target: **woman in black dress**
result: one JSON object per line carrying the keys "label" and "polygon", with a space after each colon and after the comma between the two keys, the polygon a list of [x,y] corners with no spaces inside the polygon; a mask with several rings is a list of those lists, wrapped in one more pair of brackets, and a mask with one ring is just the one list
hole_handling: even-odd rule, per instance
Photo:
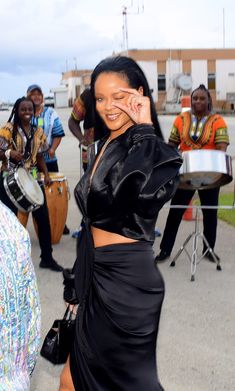
{"label": "woman in black dress", "polygon": [[78,243],[77,258],[74,268],[76,290],[80,304],[77,316],[75,339],[69,359],[62,373],[60,391],[70,390],[87,391],[158,391],[163,390],[158,379],[156,361],[156,344],[161,308],[164,295],[164,283],[161,275],[155,266],[152,246],[155,238],[154,229],[159,211],[163,205],[175,192],[181,159],[177,151],[164,143],[162,137],[148,83],[142,71],[135,61],[126,57],[111,57],[100,62],[93,72],[91,82],[91,93],[95,101],[97,116],[96,123],[109,129],[109,135],[98,144],[98,152],[75,189],[76,200],[83,215],[83,232]]}

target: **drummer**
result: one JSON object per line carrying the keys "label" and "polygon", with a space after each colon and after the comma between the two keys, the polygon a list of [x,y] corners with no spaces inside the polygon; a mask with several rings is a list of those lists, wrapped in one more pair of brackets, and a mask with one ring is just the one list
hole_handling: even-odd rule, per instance
{"label": "drummer", "polygon": [[[19,165],[23,166],[26,170],[30,171],[35,178],[37,178],[37,170],[43,172],[45,177],[45,185],[50,184],[50,179],[46,165],[43,157],[43,153],[48,150],[48,146],[46,142],[46,137],[43,131],[40,127],[36,127],[31,124],[31,120],[35,113],[35,106],[31,99],[23,97],[16,101],[13,108],[8,122],[4,127],[0,129],[0,160],[2,164],[0,176],[0,200],[7,206],[17,215],[17,206],[12,202],[8,196],[4,186],[4,178]],[[34,211],[32,213],[38,227],[38,234],[41,251],[41,261],[39,265],[42,268],[46,268],[58,272],[64,270],[54,259],[52,255],[51,236],[49,218],[44,189],[45,188],[41,187],[44,194],[44,202],[42,206]]]}
{"label": "drummer", "polygon": [[[42,89],[39,85],[35,84],[31,84],[27,89],[27,96],[30,97],[35,105],[36,110],[34,119],[33,120],[37,126],[41,127],[46,135],[49,147],[48,151],[44,155],[44,159],[46,163],[49,172],[58,173],[59,171],[58,162],[56,154],[57,149],[60,144],[62,139],[65,135],[61,121],[56,111],[51,107],[44,105],[44,97]],[[65,235],[69,235],[70,231],[66,224],[63,233]]]}
{"label": "drummer", "polygon": [[[219,115],[212,112],[212,99],[210,93],[203,84],[202,84],[191,93],[191,110],[183,112],[175,118],[169,139],[169,144],[176,147],[181,151],[187,151],[204,149],[211,150],[220,150],[225,152],[229,143],[229,138],[226,124],[223,118]],[[169,258],[172,251],[178,230],[185,208],[170,208],[160,246],[160,253],[155,257],[156,263],[162,262]],[[216,240],[217,222],[217,209],[210,209],[202,208],[203,216],[203,225],[204,229],[203,233],[211,249],[214,250]],[[198,190],[201,205],[208,206],[218,206],[219,191],[220,187],[210,189]],[[176,192],[171,202],[171,205],[188,205],[193,197],[195,190],[184,190],[179,188]],[[204,242],[203,253],[207,259],[213,262],[214,258]],[[219,260],[219,256],[214,253],[215,257]]]}

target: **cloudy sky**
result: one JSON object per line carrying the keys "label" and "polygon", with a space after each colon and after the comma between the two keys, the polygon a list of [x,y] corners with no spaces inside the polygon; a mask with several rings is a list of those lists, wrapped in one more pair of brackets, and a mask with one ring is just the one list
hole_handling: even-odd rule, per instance
{"label": "cloudy sky", "polygon": [[175,48],[221,48],[225,44],[225,48],[235,48],[235,0],[200,0],[194,1],[184,0],[60,0],[0,0],[0,100],[13,101],[24,94],[29,84],[36,83],[40,84],[47,95],[52,88],[60,85],[61,73],[69,69],[92,69],[102,58],[124,49],[123,30],[123,7],[127,6],[127,19],[128,47],[142,49]]}

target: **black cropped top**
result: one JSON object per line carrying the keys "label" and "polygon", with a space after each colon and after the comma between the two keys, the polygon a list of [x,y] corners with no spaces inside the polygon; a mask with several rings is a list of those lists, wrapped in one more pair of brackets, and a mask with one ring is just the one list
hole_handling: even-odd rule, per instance
{"label": "black cropped top", "polygon": [[[95,158],[90,163],[87,170],[75,188],[75,197],[81,212],[92,226],[133,239],[153,242],[155,225],[159,211],[166,202],[174,195],[178,182],[178,173],[182,160],[176,149],[168,145],[156,136],[154,129],[151,125],[142,124],[130,127],[127,131],[111,141],[105,150],[97,166],[91,182],[90,178]],[[98,147],[98,155],[107,138],[100,141]]]}

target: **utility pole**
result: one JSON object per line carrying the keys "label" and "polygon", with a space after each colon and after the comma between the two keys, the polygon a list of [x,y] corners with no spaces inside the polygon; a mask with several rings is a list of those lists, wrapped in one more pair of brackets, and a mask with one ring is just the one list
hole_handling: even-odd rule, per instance
{"label": "utility pole", "polygon": [[123,37],[124,49],[126,53],[127,57],[128,55],[128,34],[127,17],[127,7],[125,6],[123,6],[123,13],[122,11],[123,19]]}
{"label": "utility pole", "polygon": [[75,70],[77,70],[77,59],[78,58],[74,57],[74,62]]}
{"label": "utility pole", "polygon": [[225,10],[223,7],[223,48],[225,48]]}
{"label": "utility pole", "polygon": [[[128,10],[131,9],[133,6],[133,0],[131,2],[131,4],[128,8],[125,4],[123,7],[122,15],[123,17],[123,27],[122,25],[123,31],[123,47],[126,54],[128,57],[128,51],[129,47],[128,42],[128,30],[127,15],[130,14],[139,14],[144,12],[144,5],[143,0],[138,2],[137,10],[132,12],[130,11]],[[141,6],[139,3],[141,2]]]}

